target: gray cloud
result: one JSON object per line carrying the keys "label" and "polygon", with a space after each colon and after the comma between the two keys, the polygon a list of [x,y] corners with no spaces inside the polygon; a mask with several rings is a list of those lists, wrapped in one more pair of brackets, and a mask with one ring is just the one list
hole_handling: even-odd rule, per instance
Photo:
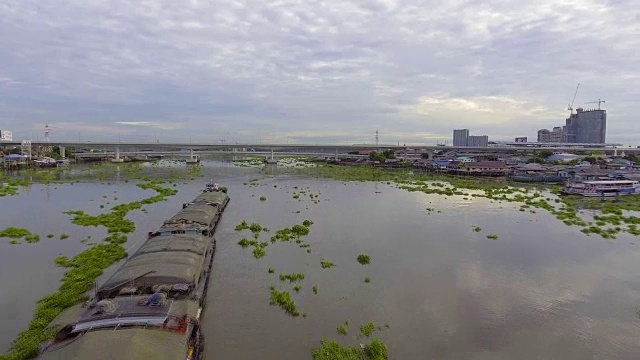
{"label": "gray cloud", "polygon": [[[45,120],[52,125],[55,137],[108,139],[118,134],[135,140],[154,139],[159,131],[164,138],[212,141],[226,136],[249,141],[372,142],[375,129],[381,129],[383,142],[432,143],[449,137],[453,127],[470,127],[474,133],[485,133],[502,140],[523,135],[533,137],[538,128],[562,124],[577,81],[582,83],[576,104],[604,97],[609,114],[608,141],[636,144],[640,129],[635,122],[634,101],[640,98],[640,28],[637,22],[640,6],[636,1],[543,0],[526,4],[496,0],[482,1],[326,1],[321,3],[298,0],[271,1],[125,1],[71,0],[60,3],[27,0],[0,3],[0,111],[0,127],[14,130],[14,138],[39,137]],[[138,122],[164,126],[126,126],[121,123]]]}

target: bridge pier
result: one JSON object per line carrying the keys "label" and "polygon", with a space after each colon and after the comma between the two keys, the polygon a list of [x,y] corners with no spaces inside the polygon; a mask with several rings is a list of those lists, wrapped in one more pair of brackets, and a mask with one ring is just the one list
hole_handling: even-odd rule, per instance
{"label": "bridge pier", "polygon": [[275,150],[271,149],[271,153],[270,158],[266,158],[265,161],[265,163],[270,164],[277,164],[277,161],[274,157],[274,151]]}
{"label": "bridge pier", "polygon": [[125,160],[120,158],[120,154],[119,147],[116,147],[116,157],[112,159],[111,158],[111,162],[116,163],[120,163],[125,162],[123,161]]}
{"label": "bridge pier", "polygon": [[338,148],[335,148],[335,157],[334,159],[337,163],[338,159]]}
{"label": "bridge pier", "polygon": [[199,162],[199,158],[196,154],[194,157],[194,153],[193,149],[190,149],[190,157],[186,159],[186,163],[189,164],[195,164]]}
{"label": "bridge pier", "polygon": [[428,156],[428,160],[432,160],[434,156],[434,151],[432,150],[426,150],[426,152]]}

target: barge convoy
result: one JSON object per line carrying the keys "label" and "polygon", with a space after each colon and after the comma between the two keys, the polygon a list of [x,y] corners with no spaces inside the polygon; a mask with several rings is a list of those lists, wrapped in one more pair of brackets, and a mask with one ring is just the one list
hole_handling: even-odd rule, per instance
{"label": "barge convoy", "polygon": [[90,300],[69,309],[59,316],[50,327],[59,331],[43,349],[39,358],[44,360],[61,359],[172,359],[203,359],[204,338],[200,326],[201,314],[208,285],[216,243],[213,235],[221,215],[229,200],[225,189],[215,184],[208,184],[201,194],[192,201],[183,205],[182,209],[162,225],[158,230],[149,233],[146,242],[100,287],[96,288]]}

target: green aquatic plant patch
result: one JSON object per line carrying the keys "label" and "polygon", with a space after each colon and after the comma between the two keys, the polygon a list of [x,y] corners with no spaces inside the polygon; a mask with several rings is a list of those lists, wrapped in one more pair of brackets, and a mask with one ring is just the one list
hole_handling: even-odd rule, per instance
{"label": "green aquatic plant patch", "polygon": [[330,268],[334,267],[335,265],[334,263],[323,258],[320,260],[321,266],[323,269]]}
{"label": "green aquatic plant patch", "polygon": [[248,229],[249,229],[249,225],[246,220],[242,220],[235,228],[236,231],[242,231]]}
{"label": "green aquatic plant patch", "polygon": [[362,346],[350,346],[342,345],[334,340],[321,339],[321,346],[318,348],[312,349],[312,356],[313,360],[388,360],[388,352],[386,344],[378,339],[372,339],[369,343]]}
{"label": "green aquatic plant patch", "polygon": [[25,187],[30,186],[31,182],[27,180],[19,179],[9,179],[5,181],[0,178],[0,197],[18,195],[20,186]]}
{"label": "green aquatic plant patch", "polygon": [[19,244],[21,239],[25,240],[28,243],[35,243],[39,242],[40,238],[39,234],[33,234],[27,229],[11,227],[8,227],[0,231],[0,238],[4,237],[5,238],[10,238],[12,244]]}
{"label": "green aquatic plant patch", "polygon": [[13,238],[22,238],[27,236],[31,234],[29,230],[22,228],[8,227],[0,231],[0,237]]}
{"label": "green aquatic plant patch", "polygon": [[300,281],[304,280],[305,276],[304,273],[293,273],[289,274],[281,273],[279,276],[280,281],[288,281],[291,283]]}
{"label": "green aquatic plant patch", "polygon": [[357,256],[357,261],[362,265],[366,265],[370,263],[370,256],[365,254],[361,254]]}
{"label": "green aquatic plant patch", "polygon": [[284,291],[281,292],[272,288],[270,298],[270,304],[280,306],[288,314],[294,317],[296,317],[300,315],[297,309],[295,302],[291,298],[290,294],[288,292]]}
{"label": "green aquatic plant patch", "polygon": [[360,331],[363,336],[368,337],[376,330],[376,325],[373,323],[368,323],[360,326]]}
{"label": "green aquatic plant patch", "polygon": [[348,333],[348,330],[347,325],[346,327],[344,323],[337,328],[337,333],[341,335],[345,335],[345,337]]}

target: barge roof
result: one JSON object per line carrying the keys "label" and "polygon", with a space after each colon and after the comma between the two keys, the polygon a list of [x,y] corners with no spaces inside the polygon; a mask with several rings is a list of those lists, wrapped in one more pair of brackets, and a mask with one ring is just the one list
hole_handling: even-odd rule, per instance
{"label": "barge roof", "polygon": [[229,198],[227,194],[223,192],[219,191],[212,191],[208,192],[204,192],[198,195],[198,196],[192,201],[196,203],[199,202],[218,202],[222,204],[223,203]]}
{"label": "barge roof", "polygon": [[82,304],[78,304],[62,312],[48,327],[48,328],[56,331],[69,324],[86,323],[99,318],[104,319],[106,323],[109,318],[122,319],[128,316],[129,318],[142,317],[148,318],[155,317],[165,318],[168,316],[185,317],[195,319],[198,317],[198,313],[199,305],[197,301],[189,299],[167,299],[165,304],[156,307],[142,306],[140,302],[149,298],[149,294],[145,295],[125,296],[120,296],[109,300],[117,304],[116,310],[111,314],[102,315],[97,313],[97,307],[89,308]]}
{"label": "barge roof", "polygon": [[188,224],[197,223],[203,225],[209,226],[219,211],[218,207],[206,204],[197,204],[197,203],[188,206],[182,209],[176,214],[164,223],[161,229],[167,227],[173,228],[177,224]]}
{"label": "barge roof", "polygon": [[134,286],[150,286],[158,284],[166,284],[168,285],[181,283],[194,284],[198,282],[202,269],[203,256],[192,252],[155,252],[153,253],[145,253],[134,256],[127,260],[102,287],[101,291],[120,285],[125,282],[138,278],[134,283]]}
{"label": "barge roof", "polygon": [[149,359],[160,360],[172,360],[185,358],[188,350],[187,338],[182,334],[165,330],[145,328],[122,328],[117,330],[111,329],[90,331],[57,349],[52,349],[42,354],[38,359],[47,360],[65,360],[96,359],[97,353],[101,359],[120,359],[145,360]]}
{"label": "barge roof", "polygon": [[132,257],[150,253],[167,252],[189,252],[201,255],[203,255],[208,247],[212,242],[212,238],[199,234],[176,234],[156,236],[151,238],[144,243]]}

